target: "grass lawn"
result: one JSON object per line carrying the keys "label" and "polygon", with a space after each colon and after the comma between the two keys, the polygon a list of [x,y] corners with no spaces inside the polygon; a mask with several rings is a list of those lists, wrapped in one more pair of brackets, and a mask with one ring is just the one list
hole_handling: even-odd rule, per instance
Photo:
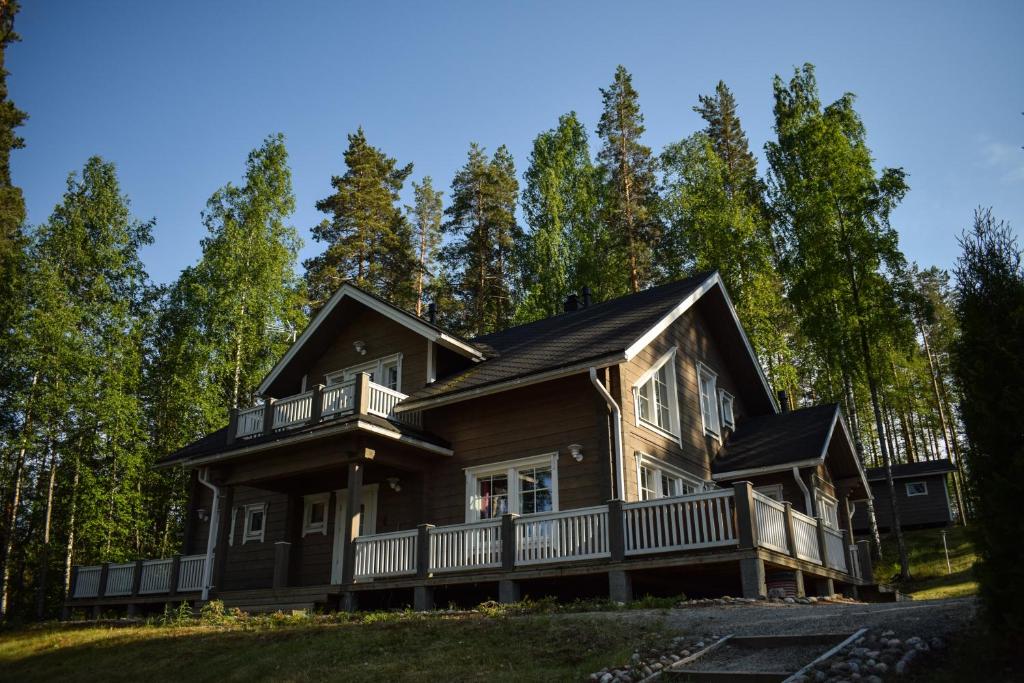
{"label": "grass lawn", "polygon": [[[977,584],[973,577],[972,568],[976,558],[973,547],[964,528],[958,526],[947,528],[946,540],[949,551],[950,573],[947,568],[940,529],[909,530],[904,533],[911,567],[912,581],[900,585],[900,590],[916,599],[932,599],[953,598],[977,594]],[[883,561],[875,564],[874,575],[877,581],[890,582],[900,573],[896,543],[894,536],[883,536]]]}
{"label": "grass lawn", "polygon": [[307,680],[514,681],[576,681],[605,666],[625,663],[634,650],[651,646],[666,638],[660,618],[638,628],[636,622],[576,615],[489,616],[482,614],[435,616],[392,614],[362,617],[360,622],[341,622],[325,617],[315,621],[280,616],[280,625],[271,619],[245,625],[133,626],[51,625],[0,632],[0,680],[21,682],[67,680],[140,681],[302,681]]}

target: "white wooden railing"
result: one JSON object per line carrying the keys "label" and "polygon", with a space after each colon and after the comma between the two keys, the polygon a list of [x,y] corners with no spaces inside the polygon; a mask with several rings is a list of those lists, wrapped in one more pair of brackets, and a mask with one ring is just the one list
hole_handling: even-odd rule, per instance
{"label": "white wooden railing", "polygon": [[313,391],[309,391],[285,398],[274,402],[272,423],[273,429],[283,429],[309,422],[312,414],[312,407]]}
{"label": "white wooden railing", "polygon": [[531,515],[518,518],[514,520],[515,562],[517,566],[569,560],[582,560],[609,556],[608,523],[608,506],[594,507]]}
{"label": "white wooden railing", "polygon": [[733,490],[719,490],[640,502],[627,503],[623,505],[625,543],[625,555],[632,555],[733,545],[737,544],[733,507],[734,495]]}
{"label": "white wooden railing", "polygon": [[102,566],[83,566],[78,568],[75,583],[73,597],[78,598],[96,597],[99,593],[99,589],[102,570]]}
{"label": "white wooden railing", "polygon": [[848,573],[858,579],[863,578],[861,575],[861,569],[857,545],[848,545],[848,563],[849,571]]}
{"label": "white wooden railing", "polygon": [[847,563],[846,558],[846,545],[843,532],[829,527],[825,527],[824,534],[828,567],[839,571],[846,572]]}
{"label": "white wooden railing", "polygon": [[431,528],[429,532],[430,542],[430,572],[445,572],[500,567],[502,563],[501,519],[489,521]]}
{"label": "white wooden railing", "polygon": [[141,594],[156,594],[169,592],[170,577],[173,559],[156,559],[143,561],[139,592]]}
{"label": "white wooden railing", "polygon": [[799,559],[819,563],[821,562],[821,556],[819,551],[817,533],[817,523],[815,519],[796,510],[792,510],[796,554]]}
{"label": "white wooden railing", "polygon": [[354,574],[356,579],[363,579],[416,574],[417,561],[417,529],[412,530],[356,537],[355,542],[355,563]]}
{"label": "white wooden railing", "polygon": [[355,391],[356,380],[352,379],[337,384],[325,387],[322,391],[321,417],[326,418],[337,415],[354,411]]}
{"label": "white wooden railing", "polygon": [[184,592],[199,591],[203,589],[203,583],[205,571],[205,554],[201,555],[184,556],[180,559],[177,591]]}
{"label": "white wooden railing", "polygon": [[757,541],[760,546],[783,553],[789,553],[786,530],[785,509],[784,505],[754,490],[753,496],[757,535]]}
{"label": "white wooden railing", "polygon": [[105,596],[123,596],[132,594],[134,574],[134,563],[126,563],[124,564],[109,564],[108,569],[105,591]]}
{"label": "white wooden railing", "polygon": [[263,429],[263,419],[264,407],[261,405],[250,408],[239,410],[237,420],[236,437],[240,438],[260,433]]}
{"label": "white wooden railing", "polygon": [[387,387],[370,382],[369,385],[368,413],[374,415],[386,418],[396,419],[394,407],[407,396]]}

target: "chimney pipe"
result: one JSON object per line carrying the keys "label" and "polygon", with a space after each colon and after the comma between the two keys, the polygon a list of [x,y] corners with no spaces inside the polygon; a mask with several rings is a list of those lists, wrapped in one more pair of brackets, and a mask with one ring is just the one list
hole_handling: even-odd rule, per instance
{"label": "chimney pipe", "polygon": [[591,304],[591,291],[588,285],[582,288],[582,306],[584,309],[589,307]]}
{"label": "chimney pipe", "polygon": [[564,312],[571,312],[579,310],[579,302],[576,294],[570,294],[566,299],[564,303]]}
{"label": "chimney pipe", "polygon": [[782,413],[788,413],[790,410],[790,406],[789,399],[787,391],[783,390],[778,390],[778,398],[780,406]]}
{"label": "chimney pipe", "polygon": [[436,315],[437,311],[435,302],[429,302],[427,309],[427,315],[428,321],[432,324],[436,324]]}

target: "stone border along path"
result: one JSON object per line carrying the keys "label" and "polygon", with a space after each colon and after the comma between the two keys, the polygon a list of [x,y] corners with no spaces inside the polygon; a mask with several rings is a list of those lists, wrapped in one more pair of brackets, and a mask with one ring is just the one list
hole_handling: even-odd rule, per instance
{"label": "stone border along path", "polygon": [[682,603],[675,609],[636,610],[561,615],[565,618],[585,617],[643,621],[662,620],[669,630],[683,634],[705,634],[701,636],[680,635],[664,646],[644,653],[635,652],[629,663],[604,669],[589,676],[589,680],[601,683],[637,683],[722,640],[717,634],[754,635],[798,635],[830,632],[845,635],[858,628],[870,629],[857,642],[844,647],[821,667],[817,665],[806,678],[794,679],[794,683],[835,681],[860,679],[877,683],[907,669],[915,659],[932,650],[941,649],[973,620],[976,607],[976,598],[890,603],[861,603],[848,600],[819,599],[811,604],[724,598],[710,601],[690,601]]}

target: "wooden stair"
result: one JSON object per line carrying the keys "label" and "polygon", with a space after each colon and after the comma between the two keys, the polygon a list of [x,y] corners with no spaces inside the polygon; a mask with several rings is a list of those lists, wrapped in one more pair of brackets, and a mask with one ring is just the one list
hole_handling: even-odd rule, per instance
{"label": "wooden stair", "polygon": [[326,609],[332,606],[340,592],[338,586],[328,585],[311,586],[223,591],[217,597],[222,600],[226,609],[238,609],[250,613],[288,612],[302,610],[312,611],[318,609]]}

